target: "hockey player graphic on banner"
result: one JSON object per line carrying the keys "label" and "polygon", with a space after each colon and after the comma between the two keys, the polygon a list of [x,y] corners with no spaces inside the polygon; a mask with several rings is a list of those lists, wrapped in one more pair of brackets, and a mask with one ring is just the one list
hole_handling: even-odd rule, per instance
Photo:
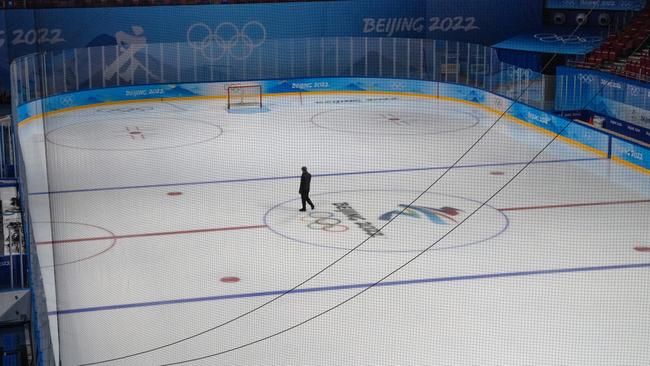
{"label": "hockey player graphic on banner", "polygon": [[143,28],[137,25],[132,26],[133,35],[122,31],[116,32],[115,37],[117,45],[118,55],[114,62],[107,66],[105,74],[106,81],[117,75],[120,80],[129,83],[133,82],[135,74],[138,70],[143,70],[152,80],[162,81],[159,77],[151,73],[145,66],[136,56],[143,53],[142,57],[146,57],[143,52],[147,47],[147,40],[144,34]]}

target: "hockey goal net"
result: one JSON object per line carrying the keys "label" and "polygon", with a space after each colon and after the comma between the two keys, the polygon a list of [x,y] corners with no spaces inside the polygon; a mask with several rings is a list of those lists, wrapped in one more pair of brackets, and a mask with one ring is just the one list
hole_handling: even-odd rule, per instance
{"label": "hockey goal net", "polygon": [[232,109],[242,107],[253,107],[262,108],[262,100],[261,85],[231,85],[227,87],[227,99],[228,97],[227,108]]}

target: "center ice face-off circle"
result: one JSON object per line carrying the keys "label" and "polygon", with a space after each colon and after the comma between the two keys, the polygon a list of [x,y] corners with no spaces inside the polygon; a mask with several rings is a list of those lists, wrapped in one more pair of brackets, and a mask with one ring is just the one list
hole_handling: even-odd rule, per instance
{"label": "center ice face-off circle", "polygon": [[318,127],[340,132],[365,135],[412,135],[449,133],[475,127],[480,123],[480,118],[470,113],[459,110],[446,108],[432,109],[430,105],[420,103],[396,104],[387,104],[366,103],[348,107],[325,111],[312,116],[311,122]]}
{"label": "center ice face-off circle", "polygon": [[[404,190],[361,190],[353,191],[334,192],[311,196],[317,209],[298,213],[299,199],[281,203],[267,212],[264,218],[265,223],[274,233],[296,242],[320,247],[345,250],[350,250],[374,233],[376,235],[357,250],[371,252],[414,252],[423,250],[442,237],[464,220],[482,204],[480,202],[465,198],[433,193],[425,194],[382,230],[377,232],[387,221],[399,214],[420,192]],[[432,249],[437,250],[461,247],[481,243],[497,236],[506,230],[509,224],[506,216],[495,208],[485,205],[459,228],[435,245]]]}

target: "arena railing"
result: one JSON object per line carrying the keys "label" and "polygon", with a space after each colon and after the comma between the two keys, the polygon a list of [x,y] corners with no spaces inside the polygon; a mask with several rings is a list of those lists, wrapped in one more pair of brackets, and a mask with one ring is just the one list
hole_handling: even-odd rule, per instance
{"label": "arena railing", "polygon": [[333,37],[266,40],[262,36],[259,40],[236,40],[232,42],[199,40],[195,42],[116,45],[64,50],[30,55],[16,59],[11,65],[13,105],[18,105],[44,97],[84,90],[130,85],[147,85],[159,83],[233,81],[293,78],[302,77],[382,77],[451,82],[481,88],[509,98],[520,97],[521,101],[541,109],[553,109],[554,77],[500,62],[494,49],[482,45],[445,41],[399,38],[375,38]]}

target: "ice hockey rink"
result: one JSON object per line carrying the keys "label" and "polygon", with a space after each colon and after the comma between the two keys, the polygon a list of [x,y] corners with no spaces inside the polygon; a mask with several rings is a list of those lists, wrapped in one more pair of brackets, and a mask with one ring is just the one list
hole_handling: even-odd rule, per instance
{"label": "ice hockey rink", "polygon": [[[536,157],[553,137],[506,118],[480,138],[500,116],[488,110],[453,101],[382,94],[338,94],[265,97],[263,109],[227,112],[224,99],[180,100],[103,105],[58,114],[22,125],[21,142],[28,173],[30,208],[47,298],[52,336],[62,364],[153,365],[175,364],[216,365],[650,365],[650,314],[646,306],[650,300],[650,177],[558,139]],[[301,213],[298,189],[302,165],[312,173],[311,197],[317,208]],[[397,212],[417,198],[412,207],[395,218]]]}

